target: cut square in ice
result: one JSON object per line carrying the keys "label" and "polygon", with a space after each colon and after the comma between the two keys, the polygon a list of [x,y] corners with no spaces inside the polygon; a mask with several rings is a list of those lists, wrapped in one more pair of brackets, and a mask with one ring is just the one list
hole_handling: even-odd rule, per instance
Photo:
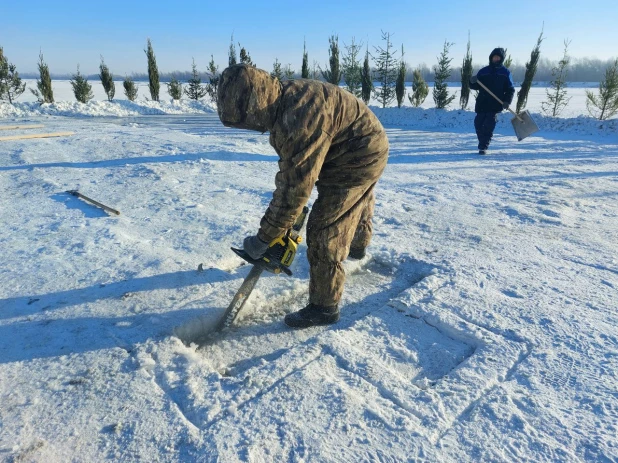
{"label": "cut square in ice", "polygon": [[[523,344],[502,337],[462,319],[444,307],[433,295],[448,282],[448,274],[437,272],[426,277],[379,308],[343,327],[328,329],[286,350],[278,356],[237,371],[235,376],[220,378],[219,382],[204,384],[178,403],[187,405],[185,412],[195,424],[213,436],[213,445],[240,446],[238,429],[253,429],[250,441],[263,442],[280,432],[291,433],[290,438],[312,439],[330,426],[344,426],[353,440],[383,440],[384,445],[396,445],[398,432],[415,435],[435,443],[484,393],[506,378],[525,350]],[[357,461],[374,456],[358,453],[357,447],[350,447],[345,455]],[[279,448],[275,441],[271,450],[287,459],[285,446]],[[258,423],[261,416],[267,416],[269,423]]]}

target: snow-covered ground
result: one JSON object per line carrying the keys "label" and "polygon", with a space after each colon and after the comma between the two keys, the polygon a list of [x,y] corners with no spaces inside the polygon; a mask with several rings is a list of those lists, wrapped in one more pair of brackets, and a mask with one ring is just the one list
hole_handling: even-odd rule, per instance
{"label": "snow-covered ground", "polygon": [[[274,187],[277,159],[265,135],[224,128],[210,109],[179,109],[186,114],[100,118],[22,115],[0,119],[0,125],[43,123],[47,132],[74,130],[73,137],[0,142],[0,190],[2,267],[0,271],[0,461],[141,461],[358,462],[618,461],[618,317],[616,306],[618,283],[618,134],[616,122],[602,123],[584,117],[556,120],[536,116],[543,131],[518,144],[504,114],[489,156],[478,157],[470,112],[374,109],[386,125],[391,145],[390,162],[378,187],[374,238],[368,259],[346,262],[348,276],[340,324],[295,332],[284,327],[281,317],[305,304],[308,278],[305,247],[301,246],[291,277],[264,275],[234,328],[213,345],[186,347],[171,334],[173,329],[200,317],[213,320],[225,309],[249,269],[228,249],[256,230]],[[64,192],[73,188],[122,212],[114,217]],[[0,131],[0,136],[34,131]],[[166,106],[151,104],[164,114]]]}

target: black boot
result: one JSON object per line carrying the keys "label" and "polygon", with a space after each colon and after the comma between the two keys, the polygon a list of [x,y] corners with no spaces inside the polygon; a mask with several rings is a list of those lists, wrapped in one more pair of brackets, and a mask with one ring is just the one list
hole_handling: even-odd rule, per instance
{"label": "black boot", "polygon": [[366,254],[366,250],[363,248],[350,248],[350,250],[348,255],[350,258],[357,259],[361,260],[360,259],[364,258]]}
{"label": "black boot", "polygon": [[338,306],[330,307],[326,307],[309,304],[304,308],[296,312],[286,315],[284,319],[285,324],[294,328],[305,328],[313,326],[328,325],[337,322],[339,319],[339,311]]}

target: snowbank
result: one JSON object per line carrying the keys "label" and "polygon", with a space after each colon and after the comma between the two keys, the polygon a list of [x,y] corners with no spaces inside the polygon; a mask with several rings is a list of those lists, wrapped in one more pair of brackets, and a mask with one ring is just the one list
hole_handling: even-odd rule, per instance
{"label": "snowbank", "polygon": [[[133,102],[125,100],[115,100],[111,102],[105,101],[91,101],[86,104],[63,101],[52,104],[24,103],[10,104],[0,102],[0,118],[51,116],[86,117],[127,117],[147,115],[200,114],[216,111],[216,106],[212,102],[186,100],[157,102],[144,100]],[[458,110],[438,110],[434,108],[392,107],[383,108],[371,105],[371,108],[385,126],[405,127],[420,130],[450,130],[454,129],[471,130],[475,112]],[[581,114],[574,117],[549,117],[533,111],[533,117],[543,132],[558,132],[577,133],[583,135],[618,135],[618,119],[600,121]],[[511,114],[503,113],[499,118],[497,130],[511,131]]]}
{"label": "snowbank", "polygon": [[74,102],[63,101],[51,104],[25,103],[18,103],[13,105],[6,103],[0,103],[0,117],[28,117],[46,115],[56,116],[85,117],[109,116],[122,117],[145,115],[186,114],[213,112],[216,108],[213,104],[200,101],[184,100],[172,102],[166,101],[157,102],[141,100],[137,102],[131,102],[127,100],[116,100],[111,102],[107,101],[91,101],[85,104]]}
{"label": "snowbank", "polygon": [[[381,108],[372,106],[371,108],[385,126],[395,126],[412,128],[422,130],[448,130],[457,129],[472,130],[475,113],[471,111],[453,110],[443,110],[406,107],[398,108]],[[548,117],[538,113],[531,113],[542,132],[565,132],[589,135],[611,135],[618,134],[618,119],[602,121],[581,115],[577,117],[565,118]],[[512,130],[511,123],[512,115],[504,112],[498,119],[497,130]]]}

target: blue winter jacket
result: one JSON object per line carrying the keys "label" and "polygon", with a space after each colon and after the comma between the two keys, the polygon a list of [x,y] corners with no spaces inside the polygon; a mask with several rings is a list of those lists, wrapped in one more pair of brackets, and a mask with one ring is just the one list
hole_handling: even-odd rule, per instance
{"label": "blue winter jacket", "polygon": [[[505,51],[501,48],[495,48],[489,56],[490,65],[481,69],[477,74],[478,80],[491,90],[494,94],[504,102],[511,104],[515,91],[510,71],[502,64],[505,58]],[[475,113],[498,113],[503,111],[502,105],[499,103],[477,83],[471,83],[469,88],[480,91],[476,100]],[[497,64],[492,63],[492,57],[497,54],[501,59]]]}

